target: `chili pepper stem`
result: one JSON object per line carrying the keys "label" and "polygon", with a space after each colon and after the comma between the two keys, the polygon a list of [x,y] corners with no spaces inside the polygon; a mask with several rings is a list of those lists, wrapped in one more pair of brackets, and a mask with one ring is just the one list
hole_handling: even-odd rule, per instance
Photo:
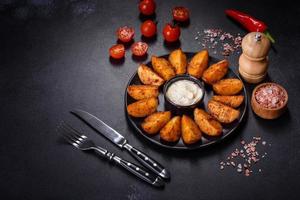
{"label": "chili pepper stem", "polygon": [[272,43],[273,43],[274,45],[275,41],[271,34],[267,31],[264,32],[267,37],[268,37],[271,42]]}

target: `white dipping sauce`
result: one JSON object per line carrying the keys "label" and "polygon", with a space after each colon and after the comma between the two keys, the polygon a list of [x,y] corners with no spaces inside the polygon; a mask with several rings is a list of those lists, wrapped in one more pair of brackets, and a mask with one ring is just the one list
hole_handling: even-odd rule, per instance
{"label": "white dipping sauce", "polygon": [[184,106],[188,106],[193,104],[197,102],[202,98],[203,94],[203,92],[199,85],[189,80],[178,80],[170,85],[167,90],[166,94],[170,101],[172,101],[174,104]]}

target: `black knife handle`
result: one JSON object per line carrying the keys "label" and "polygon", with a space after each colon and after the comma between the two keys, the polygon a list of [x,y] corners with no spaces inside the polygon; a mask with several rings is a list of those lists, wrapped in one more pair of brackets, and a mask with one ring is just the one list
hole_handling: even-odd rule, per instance
{"label": "black knife handle", "polygon": [[164,185],[164,183],[160,177],[150,171],[147,170],[142,167],[123,159],[110,152],[106,150],[104,151],[100,149],[100,150],[97,148],[95,148],[96,152],[100,154],[102,156],[106,158],[110,161],[115,163],[120,166],[124,168],[139,178],[156,187],[163,187]]}
{"label": "black knife handle", "polygon": [[131,155],[135,158],[142,164],[149,169],[161,177],[165,179],[170,179],[170,173],[160,164],[152,158],[147,155],[139,150],[131,146],[130,144],[126,143],[124,146],[126,150],[128,150]]}
{"label": "black knife handle", "polygon": [[127,170],[138,177],[154,186],[158,187],[162,187],[164,186],[164,182],[157,176],[151,172],[150,172],[135,164],[121,158],[117,156],[113,156],[113,161]]}

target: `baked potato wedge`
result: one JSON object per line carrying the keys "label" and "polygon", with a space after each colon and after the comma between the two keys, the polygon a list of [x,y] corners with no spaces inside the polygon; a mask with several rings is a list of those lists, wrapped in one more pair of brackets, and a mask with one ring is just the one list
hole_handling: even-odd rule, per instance
{"label": "baked potato wedge", "polygon": [[194,120],[189,117],[185,115],[183,115],[181,119],[181,126],[182,138],[185,144],[193,144],[201,140],[202,134],[198,126],[194,121]]}
{"label": "baked potato wedge", "polygon": [[160,76],[166,81],[170,79],[176,75],[174,70],[171,64],[167,59],[154,56],[152,56],[151,59],[152,66],[155,72],[159,74],[159,76]]}
{"label": "baked potato wedge", "polygon": [[205,69],[208,67],[209,55],[207,50],[203,50],[194,55],[193,57],[189,63],[188,66],[187,70],[188,74],[189,74],[197,78],[201,78]]}
{"label": "baked potato wedge", "polygon": [[176,142],[180,139],[181,135],[181,117],[179,116],[174,116],[160,131],[160,138],[165,141],[170,142]]}
{"label": "baked potato wedge", "polygon": [[210,115],[202,109],[196,108],[194,111],[194,118],[196,123],[199,127],[202,132],[207,135],[215,137],[216,136],[220,136],[222,133],[222,125]]}
{"label": "baked potato wedge", "polygon": [[152,135],[158,133],[160,129],[166,125],[169,120],[170,122],[171,117],[171,113],[170,111],[166,111],[164,112],[157,112],[150,115],[144,119],[144,121],[141,125],[142,129],[148,134]]}
{"label": "baked potato wedge", "polygon": [[129,85],[127,89],[128,94],[134,99],[137,100],[146,99],[144,98],[158,97],[159,93],[158,88],[158,86],[150,85]]}
{"label": "baked potato wedge", "polygon": [[204,72],[202,78],[203,81],[208,84],[213,84],[217,82],[223,78],[227,73],[228,71],[229,63],[227,60],[223,60],[221,61],[216,63],[212,65],[207,69]]}
{"label": "baked potato wedge", "polygon": [[213,88],[214,92],[220,95],[228,96],[237,94],[238,93],[243,89],[243,84],[241,80],[232,78],[228,78],[230,79],[225,79],[221,80],[214,84],[213,83]]}
{"label": "baked potato wedge", "polygon": [[175,72],[177,75],[181,74],[185,74],[186,72],[187,62],[187,58],[183,51],[181,49],[177,49],[177,50],[172,51],[168,57],[169,61],[175,70]]}
{"label": "baked potato wedge", "polygon": [[240,95],[234,96],[222,96],[214,95],[212,98],[212,100],[219,102],[231,107],[236,108],[240,106],[243,102],[244,100],[244,96]]}
{"label": "baked potato wedge", "polygon": [[227,124],[232,122],[237,119],[240,115],[240,111],[225,105],[216,101],[210,100],[208,103],[208,109],[211,115],[220,122],[223,123]]}
{"label": "baked potato wedge", "polygon": [[138,75],[142,83],[146,85],[150,85],[161,86],[163,83],[164,85],[164,79],[162,78],[151,69],[145,65],[144,64],[140,64],[137,71],[138,73]]}
{"label": "baked potato wedge", "polygon": [[149,115],[153,113],[157,110],[158,103],[158,99],[154,97],[150,97],[152,98],[143,99],[135,102],[127,106],[127,108],[128,114],[134,117],[144,117]]}

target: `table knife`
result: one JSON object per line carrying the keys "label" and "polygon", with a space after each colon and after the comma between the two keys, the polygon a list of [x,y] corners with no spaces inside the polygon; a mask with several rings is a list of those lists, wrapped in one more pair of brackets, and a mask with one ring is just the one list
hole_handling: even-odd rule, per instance
{"label": "table knife", "polygon": [[156,187],[163,187],[164,183],[162,179],[154,173],[142,167],[130,162],[125,160],[111,152],[95,144],[93,140],[90,139],[82,133],[78,131],[66,123],[62,122],[60,126],[58,128],[59,131],[62,135],[65,140],[73,146],[83,151],[89,151],[93,150],[96,153],[114,163],[124,168],[139,178]]}
{"label": "table knife", "polygon": [[170,174],[167,169],[166,169],[160,164],[152,158],[147,155],[136,148],[130,145],[126,139],[120,134],[95,116],[85,111],[77,109],[78,110],[72,110],[71,113],[78,117],[95,130],[103,135],[108,139],[119,147],[119,148],[127,150],[130,154],[142,164],[149,169],[161,177],[165,179],[169,179],[170,178]]}

